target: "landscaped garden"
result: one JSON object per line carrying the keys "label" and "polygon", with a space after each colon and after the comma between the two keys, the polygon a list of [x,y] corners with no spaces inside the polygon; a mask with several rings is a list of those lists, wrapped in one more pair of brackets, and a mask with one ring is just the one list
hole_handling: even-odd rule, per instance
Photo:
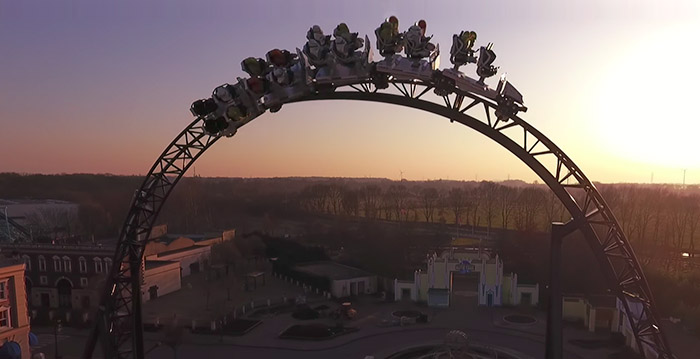
{"label": "landscaped garden", "polygon": [[358,330],[358,328],[337,326],[331,326],[320,323],[312,323],[314,324],[294,325],[291,326],[281,333],[279,337],[283,339],[314,340],[321,340],[330,339],[342,335],[354,332]]}

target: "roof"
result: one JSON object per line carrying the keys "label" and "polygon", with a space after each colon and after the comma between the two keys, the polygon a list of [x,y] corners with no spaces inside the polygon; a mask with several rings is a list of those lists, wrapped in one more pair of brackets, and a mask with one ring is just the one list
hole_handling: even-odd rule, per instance
{"label": "roof", "polygon": [[0,199],[0,206],[13,205],[25,205],[29,204],[30,205],[39,204],[62,205],[78,205],[75,203],[62,200],[44,199]]}
{"label": "roof", "polygon": [[569,293],[565,293],[562,297],[576,298],[580,299],[584,299],[593,307],[600,307],[615,308],[617,303],[617,297],[613,295],[599,294],[589,294]]}
{"label": "roof", "polygon": [[156,257],[161,257],[170,255],[189,251],[197,249],[205,248],[208,246],[194,244],[196,245],[191,246],[178,249],[171,250],[158,253]]}
{"label": "roof", "polygon": [[146,271],[152,269],[175,263],[179,266],[179,262],[177,261],[159,260],[155,261],[151,260],[146,260],[144,266]]}
{"label": "roof", "polygon": [[330,261],[323,261],[321,262],[317,262],[303,263],[292,268],[296,271],[320,277],[325,277],[334,280],[339,280],[371,276],[371,274],[360,269]]}
{"label": "roof", "polygon": [[192,240],[195,242],[203,241],[216,238],[221,237],[221,234],[206,233],[208,234],[165,234],[151,239],[156,241],[161,242],[168,244],[180,238],[187,238]]}
{"label": "roof", "polygon": [[16,244],[12,243],[2,243],[0,246],[0,252],[21,254],[30,253],[56,253],[81,252],[105,254],[105,253],[112,254],[115,250],[115,246],[103,246],[100,244],[94,244],[90,243],[66,245],[62,244],[40,243],[20,243]]}

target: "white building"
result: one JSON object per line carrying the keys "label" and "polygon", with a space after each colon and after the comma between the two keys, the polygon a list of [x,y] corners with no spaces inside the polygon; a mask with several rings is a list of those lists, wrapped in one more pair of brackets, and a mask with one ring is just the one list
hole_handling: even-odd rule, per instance
{"label": "white building", "polygon": [[326,279],[328,287],[332,296],[338,298],[363,294],[369,294],[376,293],[377,287],[377,280],[376,276],[362,270],[331,261],[325,261],[321,262],[316,262],[301,264],[291,268],[297,272],[312,277]]}
{"label": "white building", "polygon": [[503,274],[503,263],[496,254],[493,258],[489,253],[477,251],[460,251],[450,250],[444,252],[439,257],[435,254],[427,257],[426,271],[416,270],[412,281],[394,281],[394,289],[395,300],[410,299],[414,301],[425,302],[430,306],[437,307],[448,307],[454,291],[453,284],[455,276],[471,274],[472,278],[478,276],[478,283],[472,291],[476,297],[479,305],[493,306],[510,305],[537,305],[539,298],[539,288],[537,284],[533,285],[519,284],[515,273]]}
{"label": "white building", "polygon": [[180,266],[178,261],[168,261],[162,260],[154,261],[146,260],[144,263],[144,278],[141,286],[142,296],[144,302],[176,291],[181,289]]}

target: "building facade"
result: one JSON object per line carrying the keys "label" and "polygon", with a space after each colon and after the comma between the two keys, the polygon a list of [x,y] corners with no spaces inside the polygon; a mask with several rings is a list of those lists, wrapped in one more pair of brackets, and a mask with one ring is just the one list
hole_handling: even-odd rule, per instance
{"label": "building facade", "polygon": [[[338,298],[368,294],[376,293],[377,289],[377,277],[360,269],[330,261],[320,261],[300,264],[292,268],[292,270],[308,278],[323,278],[325,283],[321,289],[327,290],[333,297]],[[315,281],[309,281],[311,282],[320,283]]]}
{"label": "building facade", "polygon": [[114,248],[92,245],[17,244],[19,245],[6,245],[1,248],[5,255],[21,259],[26,266],[25,279],[28,296],[28,302],[31,307],[40,308],[89,309],[95,305],[99,299],[99,292],[104,284],[104,278],[111,268]]}
{"label": "building facade", "polygon": [[439,256],[435,254],[426,257],[426,271],[420,270],[415,271],[413,280],[394,280],[394,300],[408,299],[419,302],[424,302],[433,307],[449,307],[452,296],[456,294],[453,282],[463,276],[475,278],[474,285],[466,290],[457,292],[470,292],[476,299],[477,304],[487,306],[516,305],[537,305],[539,298],[539,288],[538,284],[531,285],[518,283],[517,273],[503,273],[503,264],[498,255],[491,256],[488,252],[469,250],[462,251],[446,250]]}
{"label": "building facade", "polygon": [[16,352],[19,348],[22,359],[28,359],[31,357],[29,340],[30,327],[24,281],[25,273],[25,266],[23,262],[19,260],[7,259],[0,259],[0,353],[9,352]]}
{"label": "building facade", "polygon": [[[47,309],[64,311],[79,310],[85,315],[96,308],[105,285],[106,278],[113,265],[114,247],[90,244],[78,245],[31,244],[3,244],[0,249],[5,256],[21,260],[26,268],[24,279],[28,303],[31,309],[43,310]],[[154,261],[146,260],[143,267],[142,294],[144,302],[180,289],[180,264],[176,261]]]}

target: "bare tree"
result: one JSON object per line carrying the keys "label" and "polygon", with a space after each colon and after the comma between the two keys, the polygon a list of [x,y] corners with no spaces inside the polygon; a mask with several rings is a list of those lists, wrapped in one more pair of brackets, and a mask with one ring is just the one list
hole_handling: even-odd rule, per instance
{"label": "bare tree", "polygon": [[477,189],[480,191],[482,200],[481,213],[485,219],[489,232],[492,227],[493,221],[497,212],[497,197],[498,189],[499,185],[495,183],[487,181],[482,181]]}
{"label": "bare tree", "polygon": [[534,187],[528,187],[521,189],[518,195],[516,208],[514,212],[514,222],[516,229],[523,231],[535,231],[537,228],[536,216],[542,205],[542,200],[543,196],[542,191]]}
{"label": "bare tree", "polygon": [[409,198],[409,190],[402,184],[397,185],[391,185],[387,191],[387,197],[395,217],[398,220],[407,220],[407,210]]}
{"label": "bare tree", "polygon": [[464,189],[459,187],[451,188],[448,193],[447,198],[450,208],[454,215],[455,219],[455,223],[458,225],[464,224],[464,213],[467,206],[467,197]]}
{"label": "bare tree", "polygon": [[467,213],[470,213],[471,220],[471,225],[475,227],[480,225],[480,219],[479,215],[480,209],[482,202],[482,197],[481,193],[478,187],[470,189],[467,193]]}
{"label": "bare tree", "polygon": [[376,185],[366,185],[362,188],[361,193],[361,202],[363,211],[366,218],[377,218],[381,197],[381,188]]}
{"label": "bare tree", "polygon": [[430,223],[434,221],[434,215],[437,205],[439,201],[439,191],[434,187],[426,187],[419,190],[420,196],[420,204],[422,207],[422,211],[426,221]]}
{"label": "bare tree", "polygon": [[68,210],[64,208],[52,208],[42,208],[26,215],[26,219],[28,223],[28,227],[32,230],[34,237],[44,236],[53,239],[59,239],[65,237],[70,237],[74,234],[78,233],[81,225],[78,215],[75,211]]}
{"label": "bare tree", "polygon": [[341,201],[343,211],[346,215],[358,217],[359,215],[359,196],[357,191],[347,188],[343,190]]}
{"label": "bare tree", "polygon": [[336,215],[340,214],[341,209],[342,205],[343,187],[344,187],[342,183],[333,183],[328,186],[327,196],[333,214]]}
{"label": "bare tree", "polygon": [[508,229],[509,225],[509,220],[512,212],[515,206],[516,192],[514,188],[507,186],[499,185],[497,191],[497,198],[500,210],[501,222],[501,228]]}

